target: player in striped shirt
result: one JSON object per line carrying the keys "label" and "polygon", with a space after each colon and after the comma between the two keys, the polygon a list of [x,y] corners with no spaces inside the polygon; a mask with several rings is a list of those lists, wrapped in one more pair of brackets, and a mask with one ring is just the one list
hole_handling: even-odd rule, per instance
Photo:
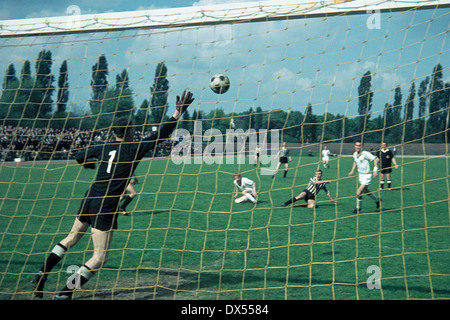
{"label": "player in striped shirt", "polygon": [[325,185],[332,182],[329,180],[322,180],[322,170],[316,170],[315,176],[311,178],[308,187],[302,191],[299,195],[283,203],[281,206],[284,207],[299,200],[304,199],[307,204],[307,208],[314,208],[316,205],[316,195],[320,190],[324,190],[331,201],[336,204],[337,203],[332,197],[329,191]]}

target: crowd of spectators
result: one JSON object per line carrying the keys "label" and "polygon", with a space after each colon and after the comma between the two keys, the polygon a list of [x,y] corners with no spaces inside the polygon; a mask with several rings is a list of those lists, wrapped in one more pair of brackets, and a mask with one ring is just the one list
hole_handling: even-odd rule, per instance
{"label": "crowd of spectators", "polygon": [[[115,138],[111,135],[106,131],[82,131],[74,128],[66,129],[42,128],[14,127],[10,125],[4,125],[0,127],[0,161],[14,161],[63,160],[74,159],[77,152],[82,148],[89,146],[101,144]],[[167,156],[171,153],[172,144],[170,141],[166,141],[157,146],[155,157]],[[147,136],[151,133],[147,132],[136,131],[135,136],[135,141],[139,141]],[[152,151],[146,156],[152,156],[154,151]]]}

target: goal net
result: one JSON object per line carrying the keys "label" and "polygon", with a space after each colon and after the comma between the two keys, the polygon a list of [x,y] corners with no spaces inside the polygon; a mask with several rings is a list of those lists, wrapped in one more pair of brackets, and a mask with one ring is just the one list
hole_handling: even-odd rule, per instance
{"label": "goal net", "polygon": [[[74,295],[74,299],[220,299],[450,299],[449,133],[450,62],[449,41],[450,1],[294,1],[249,2],[104,14],[83,14],[83,8],[71,6],[64,17],[0,21],[0,69],[3,73],[0,102],[0,299],[33,299],[31,281],[58,242],[69,233],[86,191],[95,179],[95,170],[84,170],[74,159],[78,151],[93,146],[102,146],[114,138],[110,125],[121,116],[132,118],[137,127],[134,139],[138,141],[159,130],[174,112],[176,99],[185,89],[192,92],[196,101],[186,110],[170,138],[150,151],[136,169],[134,190],[126,192],[132,201],[118,215],[118,228],[114,233],[107,263]],[[42,297],[51,300],[94,253],[90,229],[50,272]],[[369,193],[356,198],[360,183],[353,157],[356,142],[361,140],[363,150],[381,159],[377,176],[370,179]],[[312,198],[304,200],[304,193],[319,168],[328,184]],[[228,91],[219,95],[210,89],[210,79],[217,74],[227,75],[231,83]],[[254,183],[254,195],[242,194],[233,182],[236,171]],[[283,143],[290,152],[284,155]]]}

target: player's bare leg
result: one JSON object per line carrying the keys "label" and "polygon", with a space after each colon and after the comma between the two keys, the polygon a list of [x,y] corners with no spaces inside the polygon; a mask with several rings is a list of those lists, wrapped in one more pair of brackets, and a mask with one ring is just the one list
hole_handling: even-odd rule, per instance
{"label": "player's bare leg", "polygon": [[251,192],[246,190],[241,193],[244,195],[234,201],[237,203],[241,203],[246,201],[249,200],[253,203],[255,203],[257,202],[255,198],[253,196]]}
{"label": "player's bare leg", "polygon": [[274,174],[273,174],[272,178],[276,178],[275,177],[281,165],[281,162],[279,162],[276,169]]}
{"label": "player's bare leg", "polygon": [[107,262],[110,245],[112,239],[113,231],[102,231],[92,227],[92,239],[94,248],[94,252],[92,257],[77,271],[78,277],[75,279],[76,283],[67,284],[55,298],[57,300],[70,300],[72,296],[75,289],[78,289],[93,277],[96,271],[97,271]]}
{"label": "player's bare leg", "polygon": [[389,173],[386,174],[388,186],[388,190],[391,190],[391,174]]}
{"label": "player's bare leg", "polygon": [[384,188],[384,183],[385,175],[384,173],[380,173],[380,190],[383,190]]}
{"label": "player's bare leg", "polygon": [[68,235],[53,248],[51,253],[47,258],[43,266],[39,272],[33,277],[32,282],[34,287],[33,294],[35,297],[42,298],[43,294],[44,286],[47,279],[48,274],[57,264],[64,256],[69,249],[75,245],[82,238],[89,226],[89,224],[81,222],[76,218],[73,225],[71,230]]}
{"label": "player's bare leg", "polygon": [[316,204],[316,201],[311,199],[309,199],[307,203],[307,208],[315,208]]}
{"label": "player's bare leg", "polygon": [[378,197],[377,197],[369,190],[367,185],[360,185],[358,189],[357,190],[356,199],[357,197],[357,202],[355,210],[354,209],[353,213],[359,213],[360,209],[361,211],[362,197],[364,195],[366,195],[373,199],[376,203],[376,208],[378,209],[380,206],[380,201]]}

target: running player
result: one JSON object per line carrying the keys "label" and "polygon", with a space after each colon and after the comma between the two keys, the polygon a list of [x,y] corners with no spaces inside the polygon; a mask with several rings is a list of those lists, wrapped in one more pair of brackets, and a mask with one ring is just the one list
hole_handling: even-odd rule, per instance
{"label": "running player", "polygon": [[290,156],[290,151],[287,147],[287,146],[286,142],[283,142],[282,147],[279,152],[278,151],[277,157],[279,157],[279,162],[277,166],[276,170],[272,177],[273,178],[275,177],[281,165],[283,164],[285,165],[285,169],[284,173],[283,178],[287,178],[286,177],[288,170],[289,164],[288,166],[289,161],[293,161],[292,160]]}
{"label": "running player", "polygon": [[362,195],[367,195],[375,201],[377,210],[380,206],[380,199],[371,192],[368,187],[371,183],[372,174],[370,172],[370,162],[374,161],[373,177],[377,176],[378,167],[379,159],[374,155],[366,151],[362,151],[362,144],[360,141],[356,141],[354,147],[355,151],[353,155],[354,162],[351,170],[349,176],[353,175],[356,168],[358,169],[359,177],[359,186],[356,193],[357,202],[356,207],[353,213],[359,213],[361,209],[362,199]]}
{"label": "running player", "polygon": [[322,159],[324,168],[329,168],[329,157],[331,156],[331,152],[326,145],[323,147],[322,154]]}

